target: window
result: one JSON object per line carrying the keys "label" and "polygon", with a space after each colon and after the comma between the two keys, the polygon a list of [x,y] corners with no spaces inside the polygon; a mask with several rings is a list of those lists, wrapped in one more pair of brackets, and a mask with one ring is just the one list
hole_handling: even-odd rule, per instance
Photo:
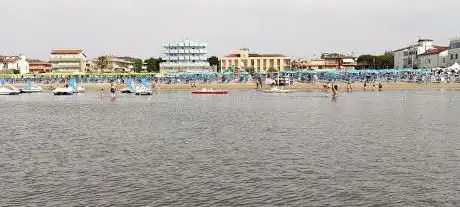
{"label": "window", "polygon": [[454,54],[451,54],[450,59],[452,60],[454,56],[452,55]]}
{"label": "window", "polygon": [[444,64],[446,62],[446,58],[443,58],[442,62],[443,61]]}
{"label": "window", "polygon": [[458,59],[458,54],[456,54],[455,57],[455,59]]}
{"label": "window", "polygon": [[431,62],[430,58],[429,60],[428,58],[428,64],[432,63]]}

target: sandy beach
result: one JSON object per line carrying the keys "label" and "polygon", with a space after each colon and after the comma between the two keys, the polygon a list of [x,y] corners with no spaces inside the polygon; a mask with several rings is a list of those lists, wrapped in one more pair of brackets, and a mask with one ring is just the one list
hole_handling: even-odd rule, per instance
{"label": "sandy beach", "polygon": [[[205,88],[222,89],[256,89],[256,84],[254,83],[242,84],[238,83],[218,84],[201,84],[197,83],[195,89],[192,88],[190,84],[155,84],[154,89],[161,90],[192,90]],[[383,83],[383,90],[411,90],[434,89],[460,89],[460,83],[429,83],[425,84],[413,83]],[[322,90],[322,83],[297,83],[287,88],[298,90],[317,91]],[[78,84],[81,86],[91,91],[97,91],[101,89],[107,90],[111,87],[109,83],[92,83],[90,84]],[[363,90],[363,83],[352,83],[352,89],[358,91]],[[53,90],[57,85],[55,84],[39,84],[45,89]],[[338,83],[339,91],[345,91],[347,87],[347,83]],[[367,89],[372,90],[373,83],[367,83]],[[127,86],[120,83],[119,88],[123,88]],[[264,88],[269,88],[269,85],[264,85]],[[18,84],[17,87],[24,87]],[[378,85],[379,84],[375,84],[377,90]]]}

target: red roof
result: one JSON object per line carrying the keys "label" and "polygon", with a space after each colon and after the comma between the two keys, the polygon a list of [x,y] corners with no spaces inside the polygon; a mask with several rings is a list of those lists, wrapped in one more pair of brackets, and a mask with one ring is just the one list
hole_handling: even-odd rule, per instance
{"label": "red roof", "polygon": [[0,56],[0,62],[4,63],[13,62],[17,62],[15,61],[19,60],[19,56]]}
{"label": "red roof", "polygon": [[55,49],[57,50],[53,50],[52,49],[51,54],[78,54],[82,53],[82,50],[70,50],[64,49],[66,50],[59,49]]}
{"label": "red roof", "polygon": [[228,54],[230,55],[226,55],[225,57],[240,57],[240,54]]}
{"label": "red roof", "polygon": [[425,55],[436,54],[447,50],[448,48],[449,47],[438,46],[434,46],[434,48],[429,49],[424,53],[423,53],[418,56],[422,55]]}

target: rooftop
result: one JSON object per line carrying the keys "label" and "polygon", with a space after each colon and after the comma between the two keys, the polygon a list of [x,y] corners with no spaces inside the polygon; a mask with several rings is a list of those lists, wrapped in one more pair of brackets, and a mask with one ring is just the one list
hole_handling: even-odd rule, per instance
{"label": "rooftop", "polygon": [[435,47],[428,50],[427,51],[427,52],[417,55],[420,56],[434,54],[435,54],[448,50],[448,47],[438,46],[433,46]]}
{"label": "rooftop", "polygon": [[52,54],[78,54],[82,53],[82,50],[78,50],[66,49],[54,49],[56,50],[52,50],[51,53]]}
{"label": "rooftop", "polygon": [[19,60],[19,56],[0,56],[0,62],[5,63],[11,62],[15,62],[15,61]]}

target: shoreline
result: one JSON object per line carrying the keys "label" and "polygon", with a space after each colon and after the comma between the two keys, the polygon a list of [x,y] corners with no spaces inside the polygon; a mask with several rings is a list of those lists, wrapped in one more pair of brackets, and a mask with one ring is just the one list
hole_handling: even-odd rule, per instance
{"label": "shoreline", "polygon": [[[206,88],[221,89],[261,89],[256,87],[256,83],[251,83],[243,84],[239,83],[215,84],[205,84],[197,83],[196,88],[192,88],[190,84],[156,84],[153,90],[164,90],[179,91],[183,90],[188,91]],[[429,83],[425,84],[415,83],[383,83],[383,90],[415,90],[438,89],[460,89],[460,83]],[[294,85],[284,87],[287,88],[302,91],[322,91],[322,87],[324,83],[295,83]],[[110,87],[110,83],[83,83],[85,84],[78,84],[90,91],[98,91],[102,88],[107,91]],[[358,91],[364,91],[363,83],[352,83],[351,85],[353,90]],[[59,85],[54,84],[36,84],[48,90],[52,90]],[[339,91],[346,91],[347,87],[347,83],[338,83]],[[367,83],[367,90],[372,90],[373,83]],[[126,87],[126,84],[120,84],[119,89]],[[264,85],[262,89],[268,89],[270,85]],[[25,87],[25,84],[18,84],[17,87]],[[375,90],[378,90],[378,85],[376,82],[375,86],[376,86]],[[61,84],[59,87],[63,87]]]}

